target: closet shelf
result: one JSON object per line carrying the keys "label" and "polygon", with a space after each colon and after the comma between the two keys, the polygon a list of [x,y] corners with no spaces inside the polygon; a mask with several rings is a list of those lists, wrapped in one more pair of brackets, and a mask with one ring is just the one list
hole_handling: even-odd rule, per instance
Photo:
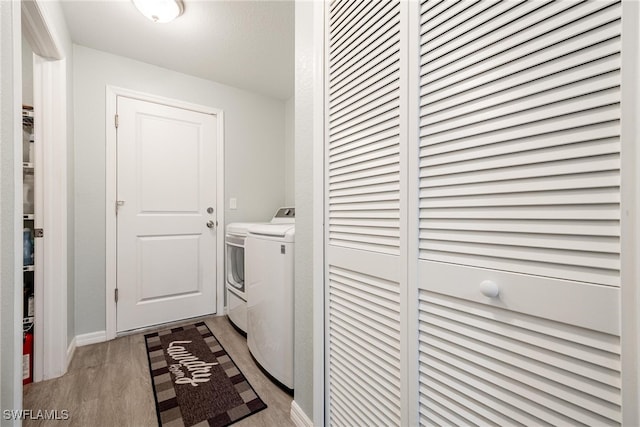
{"label": "closet shelf", "polygon": [[33,107],[29,106],[23,106],[22,113],[23,126],[33,127],[34,118]]}

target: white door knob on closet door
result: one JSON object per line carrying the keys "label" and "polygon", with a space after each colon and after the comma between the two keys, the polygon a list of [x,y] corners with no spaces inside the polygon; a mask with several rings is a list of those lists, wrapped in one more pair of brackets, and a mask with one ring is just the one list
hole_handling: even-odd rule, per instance
{"label": "white door knob on closet door", "polygon": [[499,295],[500,291],[498,285],[494,282],[490,280],[484,280],[484,281],[480,283],[480,292],[485,296],[491,298],[495,298]]}

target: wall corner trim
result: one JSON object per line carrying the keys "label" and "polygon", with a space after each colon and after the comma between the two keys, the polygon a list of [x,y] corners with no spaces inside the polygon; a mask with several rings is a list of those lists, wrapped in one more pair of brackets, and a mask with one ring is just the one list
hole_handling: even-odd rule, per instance
{"label": "wall corner trim", "polygon": [[107,341],[107,336],[106,331],[96,331],[98,332],[86,333],[88,334],[77,335],[72,342],[72,345],[75,341],[75,347],[79,347],[88,345]]}
{"label": "wall corner trim", "polygon": [[74,336],[72,340],[69,344],[67,350],[67,356],[66,371],[68,371],[70,365],[76,350],[77,344],[77,338]]}
{"label": "wall corner trim", "polygon": [[294,400],[291,404],[290,418],[294,424],[298,427],[313,427],[314,425],[312,421],[304,412]]}

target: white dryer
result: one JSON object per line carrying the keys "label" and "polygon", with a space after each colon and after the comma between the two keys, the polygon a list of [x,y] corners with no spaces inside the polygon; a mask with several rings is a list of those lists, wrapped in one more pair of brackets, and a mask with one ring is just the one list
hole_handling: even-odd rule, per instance
{"label": "white dryer", "polygon": [[246,269],[245,276],[247,287],[247,341],[250,352],[261,367],[283,386],[292,391],[293,387],[294,314],[294,255],[295,233],[295,210],[291,208],[284,208],[279,210],[270,224],[256,225],[249,227],[245,243]]}

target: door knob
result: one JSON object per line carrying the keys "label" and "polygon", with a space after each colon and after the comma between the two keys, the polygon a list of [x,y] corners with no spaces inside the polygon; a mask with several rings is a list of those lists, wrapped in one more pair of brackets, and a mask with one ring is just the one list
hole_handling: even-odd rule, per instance
{"label": "door knob", "polygon": [[207,227],[212,229],[216,226],[215,225],[214,221],[211,220],[206,223]]}
{"label": "door knob", "polygon": [[498,285],[494,282],[490,280],[484,280],[480,285],[480,292],[485,296],[491,298],[495,298],[499,295],[500,291]]}

